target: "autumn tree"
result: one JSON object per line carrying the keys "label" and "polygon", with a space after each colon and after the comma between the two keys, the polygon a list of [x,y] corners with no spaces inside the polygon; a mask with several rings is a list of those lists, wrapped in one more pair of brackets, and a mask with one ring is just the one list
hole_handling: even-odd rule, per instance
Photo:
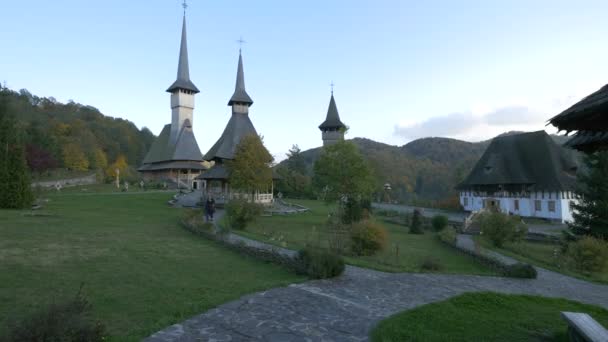
{"label": "autumn tree", "polygon": [[24,208],[32,204],[33,198],[31,187],[30,179],[25,156],[25,150],[16,128],[16,121],[13,115],[9,112],[7,92],[0,87],[0,208]]}
{"label": "autumn tree", "polygon": [[64,146],[62,152],[64,166],[69,169],[75,171],[84,171],[88,170],[89,166],[89,161],[88,159],[80,147],[75,143],[69,143]]}
{"label": "autumn tree", "polygon": [[581,235],[589,235],[606,240],[608,239],[608,151],[604,151],[591,154],[585,157],[585,163],[589,172],[582,172],[577,175],[578,188],[577,192],[581,195],[580,202],[572,204],[574,221],[569,225],[574,232]]}
{"label": "autumn tree", "polygon": [[314,170],[313,183],[318,192],[322,195],[327,202],[332,202],[339,201],[340,206],[343,210],[342,219],[346,224],[361,219],[361,214],[364,203],[369,201],[374,190],[375,180],[370,167],[359,151],[356,145],[351,142],[346,141],[342,141],[337,143],[324,147],[319,159],[314,163]]}
{"label": "autumn tree", "polygon": [[269,191],[272,183],[272,173],[271,164],[274,159],[264,145],[262,137],[252,134],[242,138],[235,151],[234,159],[226,163],[229,173],[230,186],[234,189],[247,193],[252,194],[258,191]]}
{"label": "autumn tree", "polygon": [[107,168],[108,164],[107,158],[105,152],[99,148],[96,148],[92,153],[90,165],[92,169],[95,169],[104,170]]}
{"label": "autumn tree", "polygon": [[119,170],[121,180],[122,179],[126,179],[130,177],[130,170],[129,165],[125,156],[120,154],[115,161],[105,169],[105,172],[107,179],[114,180],[116,177],[116,170]]}

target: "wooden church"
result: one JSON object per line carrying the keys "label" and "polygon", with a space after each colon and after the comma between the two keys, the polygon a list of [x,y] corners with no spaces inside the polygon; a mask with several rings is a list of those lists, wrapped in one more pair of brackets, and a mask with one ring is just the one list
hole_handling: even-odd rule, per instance
{"label": "wooden church", "polygon": [[[224,130],[219,138],[203,158],[213,164],[211,168],[196,178],[206,184],[206,192],[211,196],[215,198],[217,202],[222,203],[236,197],[248,197],[249,195],[243,194],[231,189],[229,179],[229,171],[226,165],[226,161],[234,159],[235,153],[238,145],[245,136],[252,135],[259,136],[249,116],[249,108],[253,105],[253,101],[246,91],[245,86],[243,60],[241,52],[239,49],[239,55],[235,88],[234,92],[228,103],[231,108],[231,116]],[[273,183],[264,191],[259,191],[254,194],[253,200],[257,203],[268,204],[273,202]]]}
{"label": "wooden church", "polygon": [[205,162],[193,132],[193,124],[194,100],[195,94],[199,93],[198,89],[190,79],[188,58],[186,24],[186,18],[184,13],[177,76],[176,80],[167,90],[170,94],[170,102],[172,114],[171,123],[164,126],[160,134],[152,145],[138,170],[146,181],[168,182],[179,188],[194,189],[201,188],[202,184],[195,178],[210,166]]}

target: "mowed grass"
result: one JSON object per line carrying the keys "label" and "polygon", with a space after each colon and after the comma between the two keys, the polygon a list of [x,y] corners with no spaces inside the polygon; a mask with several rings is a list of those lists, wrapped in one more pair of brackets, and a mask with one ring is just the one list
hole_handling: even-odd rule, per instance
{"label": "mowed grass", "polygon": [[[345,259],[350,264],[390,272],[425,272],[420,265],[427,259],[431,258],[441,265],[440,273],[452,273],[494,275],[498,274],[468,255],[462,254],[440,242],[434,234],[428,232],[423,235],[408,234],[408,227],[379,221],[386,228],[388,235],[388,243],[386,249],[373,256],[357,257],[348,255]],[[307,244],[327,246],[328,235],[325,226],[331,208],[321,201],[303,200],[293,201],[308,208],[310,212],[291,215],[277,215],[269,217],[262,217],[244,230],[236,233],[258,240],[293,249],[304,248]]]}
{"label": "mowed grass", "polygon": [[400,313],[380,322],[370,334],[373,342],[428,341],[568,341],[567,324],[560,315],[560,311],[581,312],[588,313],[601,324],[608,327],[608,311],[598,307],[565,300],[522,295],[508,295],[492,293],[469,293],[445,301],[425,305],[418,308]]}
{"label": "mowed grass", "polygon": [[96,317],[106,324],[113,341],[136,341],[158,330],[246,294],[303,280],[280,267],[244,257],[187,232],[178,226],[178,220],[181,210],[170,208],[166,205],[172,194],[164,193],[134,194],[115,193],[99,194],[59,194],[47,193],[48,202],[42,211],[0,211],[0,333],[4,330],[7,319],[22,316],[48,303],[76,295],[81,283],[93,306]]}
{"label": "mowed grass", "polygon": [[561,254],[561,246],[557,244],[540,242],[525,241],[514,243],[507,243],[501,248],[495,247],[488,240],[476,236],[475,241],[485,248],[494,250],[506,255],[510,256],[523,262],[534,264],[558,272],[583,279],[608,284],[608,263],[601,272],[583,273],[577,270],[568,262],[567,257]]}

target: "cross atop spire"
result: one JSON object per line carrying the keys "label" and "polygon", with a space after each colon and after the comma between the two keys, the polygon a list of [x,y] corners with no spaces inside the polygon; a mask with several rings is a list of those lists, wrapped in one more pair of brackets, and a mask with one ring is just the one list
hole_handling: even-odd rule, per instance
{"label": "cross atop spire", "polygon": [[241,53],[242,45],[247,42],[244,40],[243,40],[242,36],[236,41],[239,45],[239,53]]}
{"label": "cross atop spire", "polygon": [[[194,85],[190,79],[189,72],[188,52],[187,45],[186,18],[184,14],[183,20],[182,33],[181,38],[180,51],[179,55],[177,76],[176,80],[167,90],[167,92],[174,92],[175,90],[182,89],[190,91],[197,93],[199,92],[198,88]],[[188,6],[187,5],[184,0],[184,5]]]}
{"label": "cross atop spire", "polygon": [[245,89],[244,72],[243,68],[243,64],[241,51],[239,48],[239,56],[237,74],[235,89],[234,93],[229,101],[228,105],[231,106],[236,103],[241,103],[246,104],[250,107],[253,103],[253,101],[247,93]]}
{"label": "cross atop spire", "polygon": [[332,80],[330,84],[331,90],[331,94],[333,97],[334,89],[334,83]]}
{"label": "cross atop spire", "polygon": [[183,0],[182,6],[184,10],[184,15],[185,17],[186,10],[188,6],[187,1],[185,0]]}

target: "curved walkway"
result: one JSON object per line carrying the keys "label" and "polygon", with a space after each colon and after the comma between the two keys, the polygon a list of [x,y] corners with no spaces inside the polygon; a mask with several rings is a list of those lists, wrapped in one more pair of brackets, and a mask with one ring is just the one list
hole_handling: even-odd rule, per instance
{"label": "curved walkway", "polygon": [[316,280],[274,289],[249,295],[223,305],[156,333],[144,340],[150,342],[181,341],[367,341],[369,333],[377,322],[398,312],[433,302],[444,300],[466,292],[491,291],[503,293],[539,295],[549,297],[559,297],[601,306],[608,309],[608,286],[591,283],[539,268],[537,279],[525,279],[464,275],[426,274],[395,274],[348,266],[343,275],[332,280]]}

